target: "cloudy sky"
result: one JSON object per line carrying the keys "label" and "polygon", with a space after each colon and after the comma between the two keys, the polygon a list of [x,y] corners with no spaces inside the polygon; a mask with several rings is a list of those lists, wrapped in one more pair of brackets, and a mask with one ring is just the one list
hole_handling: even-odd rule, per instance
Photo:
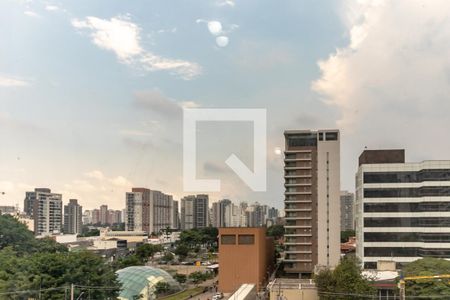
{"label": "cloudy sky", "polygon": [[358,155],[365,148],[406,148],[407,160],[450,159],[450,97],[450,2],[443,0],[402,1],[358,0],[275,1],[271,0],[143,1],[80,0],[76,1],[4,0],[0,3],[0,190],[0,205],[23,204],[24,192],[35,187],[46,187],[63,194],[63,199],[78,198],[85,208],[93,208],[105,203],[116,209],[124,208],[124,193],[136,185],[171,193],[178,199],[184,195],[182,181],[182,108],[267,108],[268,184],[267,192],[252,192],[223,161],[233,152],[252,169],[252,124],[248,122],[202,122],[197,129],[197,177],[222,179],[222,192],[211,193],[211,200],[229,198],[235,201],[256,201],[282,208],[283,195],[282,158],[273,151],[283,145],[283,129],[336,128],[341,129],[342,189],[353,190]]}

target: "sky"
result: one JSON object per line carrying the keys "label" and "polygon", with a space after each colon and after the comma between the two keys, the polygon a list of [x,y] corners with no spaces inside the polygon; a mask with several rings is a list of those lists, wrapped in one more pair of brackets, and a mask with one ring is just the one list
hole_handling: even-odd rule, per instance
{"label": "sky", "polygon": [[182,165],[182,124],[183,108],[262,108],[267,110],[267,191],[253,192],[224,162],[234,152],[251,170],[253,165],[252,122],[200,122],[197,131],[197,178],[222,180],[221,191],[210,193],[211,201],[228,198],[234,201],[257,202],[283,208],[283,157],[275,150],[284,148],[283,131],[287,129],[317,129],[338,128],[341,132],[341,189],[353,191],[358,156],[364,149],[405,148],[407,161],[450,159],[450,120],[447,115],[450,110],[450,2],[443,0],[409,1],[353,0],[278,1],[268,0],[148,1],[80,0],[76,1],[4,0],[0,2],[0,190],[0,205],[23,205],[24,193],[38,187],[50,187],[53,192],[62,193],[64,202],[76,197],[86,210],[106,204],[117,210],[125,207],[125,193],[134,186],[145,187],[173,194],[176,200],[191,193],[183,190]]}

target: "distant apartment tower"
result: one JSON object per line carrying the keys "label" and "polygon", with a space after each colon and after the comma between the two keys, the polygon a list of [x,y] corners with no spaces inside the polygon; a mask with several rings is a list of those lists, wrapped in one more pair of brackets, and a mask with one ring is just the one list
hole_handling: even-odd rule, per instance
{"label": "distant apartment tower", "polygon": [[172,228],[173,224],[173,196],[165,194],[159,191],[152,190],[145,188],[132,188],[132,192],[126,192],[126,231],[144,231],[148,233],[157,233],[166,228]]}
{"label": "distant apartment tower", "polygon": [[302,277],[310,277],[316,268],[324,267],[333,267],[339,262],[340,256],[340,140],[339,130],[321,130],[317,131],[297,130],[285,131],[285,165],[284,169],[285,185],[285,243],[286,247],[285,256],[285,272]]}
{"label": "distant apartment tower", "polygon": [[356,176],[356,207],[357,255],[361,260],[365,268],[376,268],[378,260],[394,260],[399,268],[405,264],[424,257],[450,258],[450,161],[426,161],[415,163],[405,163],[405,150],[364,150],[359,158],[359,167]]}
{"label": "distant apartment tower", "polygon": [[[25,204],[28,211],[33,217],[34,221],[34,229],[35,235],[45,235],[62,232],[63,220],[62,194],[51,193],[51,189],[35,189],[35,192],[26,192]],[[32,204],[34,208],[30,209],[31,202],[27,201],[30,199],[33,199]]]}
{"label": "distant apartment tower", "polygon": [[91,212],[91,216],[92,224],[100,224],[101,222],[100,214],[100,210],[98,209],[93,209]]}
{"label": "distant apartment tower", "polygon": [[209,226],[208,222],[209,218],[209,199],[208,195],[202,194],[197,195],[192,195],[186,196],[181,199],[181,230],[187,230],[195,228],[204,228]]}
{"label": "distant apartment tower", "polygon": [[64,233],[69,234],[78,234],[82,232],[82,206],[79,205],[77,200],[75,199],[70,199],[68,204],[64,206]]}
{"label": "distant apartment tower", "polygon": [[341,208],[341,231],[348,231],[353,230],[355,229],[354,222],[354,194],[347,191],[342,191],[340,197],[341,204],[340,210]]}
{"label": "distant apartment tower", "polygon": [[228,227],[245,227],[245,219],[242,218],[243,213],[241,210],[240,206],[233,204],[231,204],[225,207],[225,226]]}
{"label": "distant apartment tower", "polygon": [[105,225],[108,224],[108,214],[109,216],[108,210],[108,206],[106,205],[101,205],[100,208],[99,213],[100,223],[101,225]]}
{"label": "distant apartment tower", "polygon": [[36,189],[32,192],[26,192],[25,198],[24,201],[24,212],[27,216],[32,217],[33,217],[33,213],[34,205],[35,200],[38,199],[40,194],[50,194],[51,190],[48,188],[34,188]]}
{"label": "distant apartment tower", "polygon": [[226,227],[225,214],[226,207],[232,204],[232,202],[228,199],[223,199],[212,204],[212,210],[211,223],[213,227]]}
{"label": "distant apartment tower", "polygon": [[83,224],[93,224],[92,219],[92,210],[84,210],[82,217],[82,220]]}
{"label": "distant apartment tower", "polygon": [[175,200],[173,200],[172,220],[172,224],[171,228],[175,229],[179,229],[180,228],[180,224],[179,207],[179,202]]}

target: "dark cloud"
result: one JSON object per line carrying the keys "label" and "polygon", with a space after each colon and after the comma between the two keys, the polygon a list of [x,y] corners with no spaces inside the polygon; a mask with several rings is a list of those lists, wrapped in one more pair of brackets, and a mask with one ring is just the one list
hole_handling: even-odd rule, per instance
{"label": "dark cloud", "polygon": [[205,162],[203,165],[203,167],[204,171],[212,173],[226,173],[230,170],[228,168],[222,165],[212,162]]}
{"label": "dark cloud", "polygon": [[177,102],[167,97],[157,90],[152,90],[148,91],[135,92],[133,104],[138,108],[147,110],[166,117],[172,118],[176,118],[181,116],[182,106]]}

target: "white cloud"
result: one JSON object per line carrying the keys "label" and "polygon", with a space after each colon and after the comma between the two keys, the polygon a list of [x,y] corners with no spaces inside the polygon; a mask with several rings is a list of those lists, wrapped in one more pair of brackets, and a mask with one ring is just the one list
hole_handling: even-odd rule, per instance
{"label": "white cloud", "polygon": [[182,108],[193,108],[201,106],[193,101],[189,101],[179,102],[175,100],[170,98],[163,94],[158,90],[148,90],[150,91],[145,91],[135,92],[135,98],[134,103],[137,107],[151,111],[167,118],[181,118]]}
{"label": "white cloud", "polygon": [[96,169],[84,173],[82,177],[74,179],[68,183],[63,185],[63,188],[58,191],[63,194],[64,199],[76,198],[86,209],[97,207],[103,203],[115,208],[123,208],[125,201],[124,197],[125,193],[131,190],[133,183],[128,179],[122,175],[118,175],[114,177],[109,177],[101,171]]}
{"label": "white cloud", "polygon": [[406,148],[408,161],[428,159],[449,159],[450,140],[445,138],[450,130],[450,120],[447,115],[450,110],[450,57],[448,53],[450,42],[450,2],[445,0],[427,1],[346,1],[344,22],[348,27],[349,40],[347,46],[338,49],[327,58],[319,63],[321,77],[312,84],[312,88],[332,107],[337,108],[340,115],[337,124],[342,130],[343,152],[343,174],[350,174],[355,171],[357,158],[366,145],[369,148]]}
{"label": "white cloud", "polygon": [[221,1],[217,1],[217,5],[220,6],[227,6],[234,7],[236,3],[235,2],[234,0],[219,0]]}
{"label": "white cloud", "polygon": [[450,42],[450,2],[443,0],[430,3],[419,1],[378,1],[351,1],[347,7],[353,14],[348,18],[350,41],[347,47],[339,49],[326,60],[318,62],[322,75],[312,86],[323,98],[326,102],[339,108],[341,115],[338,125],[348,128],[354,128],[354,125],[377,112],[396,110],[400,104],[406,108],[401,112],[404,117],[413,111],[435,110],[440,102],[448,106],[449,102],[447,96],[450,91],[450,60],[447,49]]}
{"label": "white cloud", "polygon": [[3,75],[0,74],[0,87],[24,87],[29,85],[29,81],[25,80],[21,78]]}
{"label": "white cloud", "polygon": [[61,9],[57,6],[55,5],[51,5],[49,4],[45,6],[45,9],[49,11],[57,11]]}
{"label": "white cloud", "polygon": [[26,10],[25,12],[24,10],[24,14],[30,17],[33,17],[37,18],[41,16],[35,12],[30,10]]}
{"label": "white cloud", "polygon": [[85,176],[89,178],[93,178],[99,180],[103,180],[105,177],[103,173],[99,170],[93,170],[88,172],[87,173],[86,171]]}
{"label": "white cloud", "polygon": [[72,19],[72,24],[75,28],[83,30],[85,29],[90,30],[90,36],[94,44],[103,49],[113,51],[117,56],[120,62],[126,64],[142,68],[148,71],[153,71],[164,70],[176,74],[184,79],[192,79],[201,73],[201,67],[196,63],[183,60],[163,57],[155,54],[143,48],[141,44],[141,28],[127,18],[122,16],[114,17],[108,20],[90,16],[82,20],[76,19]]}

